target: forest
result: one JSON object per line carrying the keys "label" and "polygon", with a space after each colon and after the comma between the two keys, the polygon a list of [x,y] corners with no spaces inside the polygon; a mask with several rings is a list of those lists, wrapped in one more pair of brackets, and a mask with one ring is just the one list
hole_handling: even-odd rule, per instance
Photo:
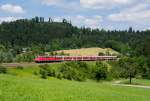
{"label": "forest", "polygon": [[[51,18],[50,17],[48,21],[45,21],[43,17],[34,17],[36,18],[28,19],[21,19],[16,21],[10,22],[4,22],[0,24],[0,62],[2,63],[7,62],[5,63],[12,62],[32,62],[35,57],[36,56],[45,52],[51,52],[56,50],[71,49],[85,48],[92,47],[111,48],[121,53],[121,58],[118,64],[124,67],[128,70],[131,65],[135,65],[133,67],[138,67],[138,73],[141,73],[143,77],[150,78],[150,30],[141,31],[139,30],[135,30],[131,27],[130,26],[128,30],[112,30],[98,29],[94,29],[82,27],[80,28],[72,25],[71,21],[67,21],[66,19],[63,19],[62,22],[56,22]],[[130,71],[130,72],[129,76],[132,77],[137,72],[136,70],[134,71]]]}

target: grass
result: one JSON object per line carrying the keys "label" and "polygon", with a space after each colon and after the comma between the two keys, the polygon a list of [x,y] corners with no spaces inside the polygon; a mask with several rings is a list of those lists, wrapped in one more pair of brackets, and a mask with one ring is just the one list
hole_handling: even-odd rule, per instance
{"label": "grass", "polygon": [[8,75],[4,75],[0,74],[0,100],[3,101],[149,101],[150,97],[150,90],[146,89],[138,88],[126,87],[122,87],[114,86],[108,83],[98,83],[89,81],[87,82],[79,82],[63,80],[59,80],[54,78],[49,78],[49,80],[37,79],[21,77],[14,76]]}
{"label": "grass", "polygon": [[[80,82],[64,80],[64,79],[60,80],[55,78],[51,78],[51,77],[45,80],[46,79],[40,79],[39,75],[35,75],[34,73],[37,72],[38,74],[39,70],[38,64],[34,66],[30,66],[22,68],[24,69],[16,68],[8,68],[8,74],[0,74],[0,101],[149,101],[150,97],[150,90],[148,89],[141,88],[127,87],[117,86],[110,84],[113,82],[105,82],[105,81],[97,83],[98,82],[92,81]],[[136,83],[144,85],[150,86],[150,80],[133,79],[133,82]],[[50,64],[51,69],[52,68],[56,68],[56,69],[63,63],[59,63],[55,64]],[[85,62],[90,66],[91,66],[95,65],[95,62]],[[128,80],[121,80],[124,82],[128,82]],[[108,65],[106,61],[104,63]]]}
{"label": "grass", "polygon": [[71,56],[97,56],[99,52],[105,53],[109,52],[111,54],[119,54],[119,53],[110,48],[104,48],[106,49],[94,47],[92,48],[84,48],[78,49],[66,50],[54,51],[58,53],[59,53],[63,52],[70,55]]}
{"label": "grass", "polygon": [[[16,67],[11,68],[13,67],[11,67],[7,68],[7,73],[13,75],[15,75],[21,77],[30,77],[37,78],[37,75],[34,74],[38,73],[40,68],[39,69],[39,65],[43,65],[44,64],[39,64],[37,65],[33,65],[25,67],[22,68],[24,69],[20,69]],[[51,64],[48,64],[50,67],[51,68],[57,69],[62,63],[55,63]]]}

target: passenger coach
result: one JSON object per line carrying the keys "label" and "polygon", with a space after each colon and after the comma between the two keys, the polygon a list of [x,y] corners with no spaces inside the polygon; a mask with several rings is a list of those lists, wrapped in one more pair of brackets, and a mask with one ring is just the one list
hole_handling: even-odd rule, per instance
{"label": "passenger coach", "polygon": [[102,61],[110,61],[117,60],[117,56],[39,56],[35,58],[35,62],[39,63],[46,62],[54,62],[69,61],[99,61],[97,60]]}

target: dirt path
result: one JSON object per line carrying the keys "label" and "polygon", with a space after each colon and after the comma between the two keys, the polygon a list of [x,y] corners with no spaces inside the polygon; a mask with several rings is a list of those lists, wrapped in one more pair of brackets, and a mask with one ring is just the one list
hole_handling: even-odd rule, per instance
{"label": "dirt path", "polygon": [[141,88],[147,89],[150,89],[150,86],[137,85],[125,84],[121,84],[120,85],[121,81],[115,81],[115,83],[114,81],[112,85],[117,86],[132,87]]}

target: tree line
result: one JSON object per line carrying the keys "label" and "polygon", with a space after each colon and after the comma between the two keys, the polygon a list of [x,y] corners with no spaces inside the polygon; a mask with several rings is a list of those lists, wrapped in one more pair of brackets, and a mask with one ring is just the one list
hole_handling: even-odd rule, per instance
{"label": "tree line", "polygon": [[36,18],[28,19],[23,19],[11,22],[3,22],[0,26],[0,40],[1,48],[5,48],[10,51],[10,50],[15,52],[17,54],[21,53],[23,48],[27,48],[28,50],[35,51],[49,51],[65,49],[79,48],[86,47],[95,47],[112,48],[126,55],[141,55],[146,56],[150,54],[150,48],[149,44],[150,40],[150,32],[149,30],[145,31],[136,31],[131,28],[131,26],[128,30],[120,31],[115,30],[109,31],[111,30],[98,29],[84,28],[86,27],[79,28],[75,26],[72,25],[71,22],[64,19],[60,22],[55,22],[50,18],[49,17],[49,21],[45,22],[43,17],[34,17]]}

